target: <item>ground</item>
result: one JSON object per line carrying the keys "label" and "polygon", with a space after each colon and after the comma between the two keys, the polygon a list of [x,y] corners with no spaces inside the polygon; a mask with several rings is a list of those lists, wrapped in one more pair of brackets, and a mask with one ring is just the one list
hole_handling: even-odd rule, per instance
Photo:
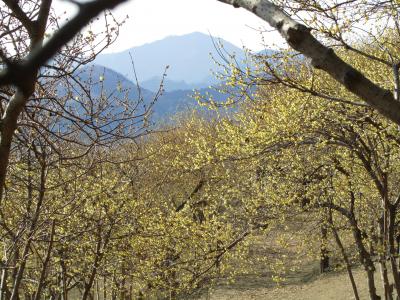
{"label": "ground", "polygon": [[[242,287],[235,285],[231,288],[227,287],[219,287],[204,294],[198,299],[205,300],[239,300],[262,299],[268,300],[272,299],[291,300],[350,300],[355,298],[346,272],[332,272],[314,278],[305,283],[283,285],[282,287]],[[359,291],[360,299],[368,299],[368,295],[367,284],[365,274],[361,268],[354,269],[355,278]],[[376,271],[376,279],[378,294],[382,295],[381,280],[380,282],[379,270]]]}

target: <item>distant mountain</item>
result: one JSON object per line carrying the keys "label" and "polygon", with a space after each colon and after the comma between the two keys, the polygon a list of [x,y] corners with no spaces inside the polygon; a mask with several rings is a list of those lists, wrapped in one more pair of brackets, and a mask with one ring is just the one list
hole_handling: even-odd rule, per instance
{"label": "distant mountain", "polygon": [[[165,78],[163,82],[163,87],[165,91],[184,90],[188,90],[193,88],[192,85],[191,85],[187,83],[183,80],[179,81],[170,80],[166,78]],[[160,90],[159,89],[161,85],[162,77],[161,77],[156,76],[149,79],[140,83],[140,85],[144,88],[145,88],[154,92],[158,90]]]}
{"label": "distant mountain", "polygon": [[[114,97],[124,97],[127,95],[133,101],[137,101],[139,97],[139,93],[138,86],[124,76],[114,71],[102,66],[94,65],[81,68],[77,71],[76,76],[79,77],[81,82],[85,82],[90,86],[90,90],[93,96],[98,96],[102,93],[107,95],[112,93]],[[176,113],[187,109],[194,108],[200,109],[196,101],[191,96],[193,93],[192,89],[187,89],[185,90],[178,90],[167,92],[163,92],[153,107],[153,121],[157,121],[161,119],[165,119]],[[148,105],[154,98],[156,93],[140,86],[140,96],[143,97],[143,104]],[[220,94],[213,89],[204,88],[206,89],[199,89],[199,92],[203,94],[208,93],[216,99],[225,100],[226,96]]]}
{"label": "distant mountain", "polygon": [[[154,116],[153,120],[167,119],[176,114],[183,111],[193,109],[199,110],[203,110],[205,108],[200,107],[197,102],[193,97],[193,90],[175,90],[177,91],[166,92],[159,98],[154,107]],[[220,93],[213,89],[207,88],[196,90],[202,95],[208,94],[209,96],[213,97],[214,100],[222,102],[226,100],[228,96]]]}
{"label": "distant mountain", "polygon": [[[79,69],[78,70],[75,75],[79,78],[81,82],[90,83],[91,87],[91,91],[95,96],[99,96],[102,90],[108,93],[117,93],[116,96],[120,95],[121,97],[125,95],[128,90],[128,97],[132,99],[136,99],[139,97],[139,93],[137,85],[121,74],[103,66],[97,65],[90,65]],[[146,99],[151,97],[154,93],[146,89],[141,88],[140,94]]]}
{"label": "distant mountain", "polygon": [[[210,56],[210,52],[215,58],[220,59],[218,52],[213,44],[218,43],[219,39],[213,39],[209,36],[205,34],[197,32],[181,36],[173,36],[141,46],[132,48],[122,52],[99,55],[93,63],[104,66],[121,74],[127,78],[133,81],[134,77],[133,67],[131,63],[130,53],[132,55],[138,80],[143,85],[153,91],[156,87],[156,82],[155,78],[161,78],[165,70],[165,66],[169,66],[167,73],[166,91],[190,88],[194,87],[199,88],[207,87],[211,83],[215,83],[211,75],[211,70],[216,70],[216,66]],[[243,50],[224,40],[220,40],[223,45],[224,52],[232,54],[236,54],[238,61],[242,60],[244,56]]]}
{"label": "distant mountain", "polygon": [[[190,84],[183,80],[179,81],[171,80],[167,78],[164,78],[163,85],[164,90],[167,92],[182,90],[186,90],[201,89],[207,87],[216,83],[214,78],[211,75],[210,77],[201,82],[195,83]],[[151,91],[155,92],[159,90],[162,81],[162,77],[157,76],[140,83],[140,86]]]}

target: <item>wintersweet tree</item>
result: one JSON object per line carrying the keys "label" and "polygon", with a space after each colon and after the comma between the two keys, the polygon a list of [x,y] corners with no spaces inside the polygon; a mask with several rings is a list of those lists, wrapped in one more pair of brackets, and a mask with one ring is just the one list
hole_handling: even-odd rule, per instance
{"label": "wintersweet tree", "polygon": [[[373,20],[384,27],[374,32],[372,38],[379,36],[380,32],[388,27],[396,30],[398,7],[398,1],[316,1],[312,2],[296,1],[278,1],[274,3],[264,0],[220,0],[236,7],[242,7],[261,17],[281,33],[291,47],[310,58],[314,66],[324,70],[349,90],[396,123],[400,124],[400,106],[396,100],[397,96],[387,89],[381,87],[371,81],[359,70],[348,63],[335,53],[332,45],[324,46],[319,40],[324,42],[326,37],[330,38],[347,49],[372,60],[393,66],[395,86],[398,82],[398,65],[396,57],[388,54],[390,59],[379,59],[375,56],[364,52],[352,44],[351,39],[355,36],[350,34],[351,28],[371,28],[368,20]],[[2,49],[1,58],[4,66],[0,78],[1,86],[16,86],[16,90],[8,94],[10,98],[9,104],[3,113],[2,122],[0,148],[1,152],[0,169],[0,183],[5,180],[9,151],[18,118],[33,92],[38,70],[89,23],[91,19],[104,10],[112,8],[125,1],[121,0],[110,1],[104,0],[97,0],[78,4],[79,10],[77,15],[69,21],[44,43],[45,31],[52,1],[45,1],[29,7],[13,1],[5,1],[7,9],[4,16],[13,16],[3,18],[4,28],[11,34],[20,33],[31,40],[26,52],[15,59],[7,53],[8,49]],[[7,30],[8,23],[12,19],[17,22]],[[38,12],[32,16],[27,10],[32,10]],[[310,33],[314,28],[316,33],[316,38]],[[388,53],[387,48],[382,48],[382,52]],[[355,20],[350,20],[352,16],[356,16]],[[324,37],[319,36],[319,31]]]}
{"label": "wintersweet tree", "polygon": [[[77,215],[74,225],[79,221],[99,230],[86,232],[69,231],[68,223],[62,212],[73,212],[84,204],[68,188],[69,181],[81,179],[93,183],[92,178],[85,175],[93,168],[99,168],[103,162],[101,156],[91,158],[90,163],[83,160],[85,156],[115,147],[146,133],[145,119],[151,106],[144,107],[143,99],[131,99],[129,90],[124,87],[108,89],[103,78],[94,70],[81,67],[90,61],[102,50],[113,42],[118,34],[119,24],[109,13],[105,13],[109,25],[99,32],[91,31],[76,36],[48,62],[29,79],[24,80],[24,86],[8,86],[1,89],[0,109],[3,116],[1,139],[1,166],[4,173],[8,168],[9,176],[1,175],[0,210],[3,254],[1,260],[0,297],[6,299],[19,299],[23,290],[24,296],[38,299],[44,295],[53,295],[62,291],[65,295],[71,288],[69,280],[74,280],[83,287],[85,299],[93,288],[97,270],[92,268],[93,264],[100,265],[101,261],[109,243],[107,235],[114,223],[106,222],[111,216],[118,221],[116,214],[108,211],[92,218]],[[59,32],[60,19],[50,8],[51,0],[39,3],[6,1],[7,6],[1,6],[2,21],[2,68],[24,61],[40,48],[45,39],[50,39]],[[67,246],[77,245],[80,241],[83,250],[93,249],[94,256],[82,255],[81,277],[72,274],[66,257],[71,254],[58,245],[63,242]],[[70,236],[66,239],[60,231],[68,232]],[[59,259],[60,263],[54,268],[54,259]],[[53,281],[57,276],[64,279],[59,282]],[[77,177],[62,176],[69,172]],[[28,75],[18,70],[19,75]],[[107,185],[108,177],[103,184]],[[109,190],[114,187],[108,184]],[[55,270],[60,267],[61,273]],[[32,254],[33,247],[37,251]]]}
{"label": "wintersweet tree", "polygon": [[[253,71],[248,73],[235,70],[225,83],[240,86],[249,83],[258,85],[258,90],[246,106],[248,111],[234,115],[232,121],[226,120],[222,122],[225,133],[219,136],[224,139],[217,144],[222,147],[220,152],[222,156],[233,157],[238,161],[243,160],[258,162],[265,193],[270,200],[269,204],[282,210],[281,216],[304,210],[314,220],[331,229],[345,261],[350,252],[341,241],[346,235],[345,230],[338,234],[337,227],[346,226],[354,236],[353,244],[358,248],[360,261],[365,267],[371,299],[377,299],[374,278],[374,259],[380,263],[386,297],[392,293],[385,264],[389,263],[394,279],[394,289],[399,290],[396,245],[396,223],[399,200],[399,191],[397,187],[399,167],[398,162],[399,146],[397,125],[384,119],[338,83],[330,79],[326,73],[313,69],[307,60],[289,51],[256,56]],[[366,58],[341,50],[340,54],[385,88],[390,86],[387,76],[392,70],[390,65],[382,66],[378,59],[372,62]],[[381,39],[362,48],[364,52],[379,56],[380,40],[391,40],[391,33],[387,32]],[[396,56],[396,48],[391,51]]]}
{"label": "wintersweet tree", "polygon": [[[1,44],[0,53],[2,78],[9,77],[1,86],[1,98],[0,159],[0,199],[3,195],[3,188],[15,130],[20,126],[21,118],[27,110],[33,112],[29,117],[40,114],[53,113],[48,110],[57,110],[54,115],[64,114],[60,108],[63,104],[55,100],[59,95],[61,84],[57,79],[62,78],[71,83],[74,79],[76,69],[90,61],[103,49],[112,43],[117,35],[120,23],[113,21],[108,12],[105,17],[109,19],[107,27],[98,32],[90,31],[84,34],[77,34],[87,23],[100,12],[109,7],[113,7],[117,1],[94,1],[97,3],[87,3],[81,7],[80,17],[72,19],[60,28],[61,19],[53,13],[51,0],[46,0],[38,2],[26,1],[6,1],[0,6],[1,20]],[[42,56],[52,48],[58,48],[49,56]],[[62,49],[59,49],[68,42],[71,42]],[[62,41],[60,47],[54,46],[60,44],[60,36]],[[81,119],[73,117],[74,121]],[[83,126],[82,119],[79,126]]]}

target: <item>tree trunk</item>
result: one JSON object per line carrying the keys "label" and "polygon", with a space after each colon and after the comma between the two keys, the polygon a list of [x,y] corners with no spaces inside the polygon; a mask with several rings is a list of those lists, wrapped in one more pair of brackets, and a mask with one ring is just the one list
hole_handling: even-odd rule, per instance
{"label": "tree trunk", "polygon": [[21,260],[14,282],[13,291],[12,290],[11,300],[16,300],[19,298],[18,293],[19,295],[19,290],[22,280],[31,244],[34,235],[41,210],[43,201],[45,196],[46,182],[46,177],[47,167],[44,161],[41,166],[40,175],[40,185],[38,198],[35,210],[29,229],[27,240],[24,247],[23,254]]}
{"label": "tree trunk", "polygon": [[101,236],[99,235],[97,244],[96,245],[96,249],[95,256],[91,273],[89,277],[89,281],[86,283],[85,281],[85,287],[83,295],[81,299],[84,300],[88,300],[86,299],[90,296],[90,292],[92,288],[97,272],[98,266],[99,266],[99,262],[101,259],[102,254],[101,251]]}
{"label": "tree trunk", "polygon": [[358,249],[360,261],[364,267],[367,274],[368,290],[369,290],[370,300],[378,300],[382,299],[376,294],[376,289],[374,277],[375,267],[370,255],[366,249],[363,243],[362,235],[354,216],[353,214],[349,220],[352,226],[352,230],[355,241]]}
{"label": "tree trunk", "polygon": [[352,287],[355,300],[360,300],[357,288],[352,271],[350,262],[347,255],[338,233],[335,227],[334,226],[332,216],[332,211],[329,211],[329,223],[331,224],[332,232],[334,236],[336,243],[339,248],[341,252],[342,257],[345,262],[346,266],[346,268]]}
{"label": "tree trunk", "polygon": [[99,281],[97,278],[96,283],[96,300],[100,300],[100,290]]}
{"label": "tree trunk", "polygon": [[63,250],[60,254],[60,258],[61,276],[61,298],[63,300],[68,300],[67,280],[66,275],[67,277],[67,272],[64,259],[64,253]]}
{"label": "tree trunk", "polygon": [[325,224],[322,224],[321,227],[321,238],[320,257],[320,272],[321,274],[326,272],[328,271],[330,266],[329,261],[329,253],[326,246],[327,242],[327,229]]}
{"label": "tree trunk", "polygon": [[53,246],[54,242],[53,240],[55,232],[55,220],[53,220],[51,229],[50,240],[47,251],[45,260],[44,260],[42,269],[39,281],[37,290],[35,294],[34,300],[40,300],[41,298],[41,294],[46,276],[48,265],[50,261]]}
{"label": "tree trunk", "polygon": [[394,286],[396,290],[398,297],[400,296],[400,277],[396,260],[397,254],[396,255],[395,239],[394,234],[395,236],[395,229],[396,207],[392,205],[390,205],[389,210],[389,215],[388,234],[388,238],[390,261],[394,282]]}
{"label": "tree trunk", "polygon": [[387,229],[388,214],[386,206],[383,206],[384,212],[382,216],[379,220],[379,236],[378,240],[381,250],[379,254],[379,261],[382,285],[384,292],[385,300],[393,300],[392,292],[393,294],[393,286],[390,285],[388,277],[388,273],[386,263],[386,253],[388,253]]}
{"label": "tree trunk", "polygon": [[102,235],[101,226],[102,225],[98,224],[98,240],[96,244],[95,256],[91,273],[89,277],[89,281],[85,284],[85,289],[82,298],[82,300],[86,300],[88,298],[90,290],[91,290],[96,276],[98,271],[99,266],[102,259],[103,258],[105,249],[109,241],[113,227],[111,225],[110,227],[107,231],[103,240]]}
{"label": "tree trunk", "polygon": [[5,300],[10,298],[10,293],[8,289],[7,282],[8,274],[7,265],[5,265],[3,270],[2,271],[0,287],[0,300]]}
{"label": "tree trunk", "polygon": [[103,277],[103,300],[106,300],[107,298],[107,279],[105,274]]}
{"label": "tree trunk", "polygon": [[381,276],[383,287],[385,298],[385,300],[393,300],[393,287],[389,282],[387,269],[386,264],[384,257],[381,257],[380,262],[380,266]]}

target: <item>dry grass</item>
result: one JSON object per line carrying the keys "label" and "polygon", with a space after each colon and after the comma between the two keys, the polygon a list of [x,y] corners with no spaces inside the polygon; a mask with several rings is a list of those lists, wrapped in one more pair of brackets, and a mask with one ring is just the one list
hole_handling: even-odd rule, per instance
{"label": "dry grass", "polygon": [[[198,299],[205,300],[238,300],[261,299],[270,300],[274,299],[293,300],[350,300],[354,298],[351,286],[346,272],[334,272],[322,275],[315,278],[306,283],[298,284],[290,284],[280,287],[258,287],[240,286],[234,285],[232,288],[228,287],[220,287],[205,293]],[[359,291],[360,299],[368,299],[368,292],[365,274],[361,268],[353,270]],[[382,295],[381,281],[378,270],[376,273],[376,281],[378,294]],[[299,282],[303,279],[300,275]]]}
{"label": "dry grass", "polygon": [[[274,299],[291,300],[349,300],[354,299],[353,291],[346,271],[333,271],[319,276],[319,262],[312,258],[302,257],[300,266],[295,260],[289,260],[297,255],[293,252],[294,246],[283,249],[278,245],[274,243],[274,235],[279,236],[281,232],[277,231],[269,234],[268,237],[260,237],[253,241],[249,255],[249,258],[256,257],[264,257],[268,259],[262,263],[251,266],[253,273],[236,277],[235,282],[230,284],[223,284],[222,281],[215,287],[202,293],[198,300],[238,300],[261,299],[270,300]],[[290,271],[286,273],[284,284],[278,287],[271,277],[273,273],[267,262],[279,257],[283,254],[289,259],[284,262],[289,266],[294,265],[298,266],[297,271]],[[360,267],[356,267],[353,271],[359,293],[360,299],[369,299],[367,282],[365,271]],[[378,295],[382,295],[382,287],[379,266],[377,266],[377,270],[375,274],[376,284]],[[331,262],[334,267],[337,261],[337,257],[331,257]]]}

